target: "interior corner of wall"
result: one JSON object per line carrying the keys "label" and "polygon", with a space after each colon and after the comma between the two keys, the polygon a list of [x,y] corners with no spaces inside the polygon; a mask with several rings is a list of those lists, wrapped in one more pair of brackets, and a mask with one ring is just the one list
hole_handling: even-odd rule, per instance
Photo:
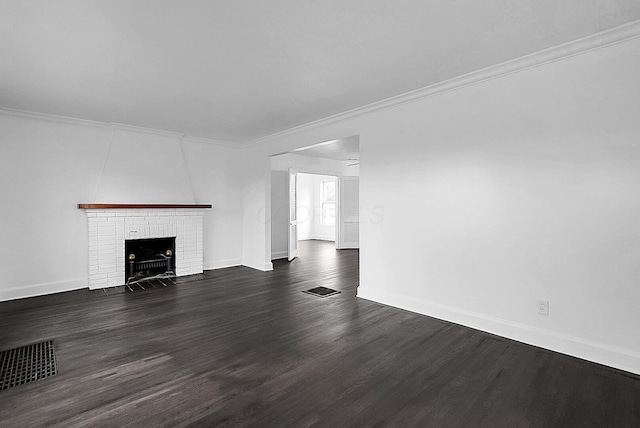
{"label": "interior corner of wall", "polygon": [[273,263],[271,262],[264,263],[252,262],[247,260],[243,260],[242,262],[242,266],[248,267],[254,269],[266,272],[267,271],[272,271],[273,269]]}

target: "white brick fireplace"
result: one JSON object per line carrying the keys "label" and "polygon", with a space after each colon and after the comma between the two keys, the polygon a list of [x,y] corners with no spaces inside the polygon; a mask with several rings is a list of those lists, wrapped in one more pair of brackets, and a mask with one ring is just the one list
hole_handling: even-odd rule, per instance
{"label": "white brick fireplace", "polygon": [[133,209],[128,205],[104,205],[79,204],[79,208],[85,209],[88,218],[89,246],[89,289],[119,286],[125,284],[125,240],[175,237],[175,272],[177,276],[203,273],[203,225],[204,209],[211,206],[165,206],[158,205]]}

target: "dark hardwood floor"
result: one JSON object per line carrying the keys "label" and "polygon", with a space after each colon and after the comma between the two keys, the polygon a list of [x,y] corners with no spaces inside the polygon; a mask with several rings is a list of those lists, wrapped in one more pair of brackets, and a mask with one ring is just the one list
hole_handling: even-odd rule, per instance
{"label": "dark hardwood floor", "polygon": [[[261,272],[241,267],[218,270],[179,280],[177,285],[132,292],[80,291],[0,303],[0,349],[8,349],[43,340],[54,339],[59,374],[0,392],[0,427],[153,426],[360,427],[378,426],[425,427],[640,427],[640,377],[634,375],[355,297],[358,283],[358,251],[335,251],[330,242],[301,242],[301,257],[293,262],[276,261],[274,272]],[[300,291],[322,285],[339,290],[343,293],[322,299]]]}

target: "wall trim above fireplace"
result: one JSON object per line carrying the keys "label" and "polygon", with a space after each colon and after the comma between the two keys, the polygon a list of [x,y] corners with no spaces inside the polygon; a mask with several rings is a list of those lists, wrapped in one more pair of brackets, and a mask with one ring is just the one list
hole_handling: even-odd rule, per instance
{"label": "wall trim above fireplace", "polygon": [[98,204],[92,203],[88,204],[78,203],[78,209],[205,209],[212,208],[212,205],[208,204]]}

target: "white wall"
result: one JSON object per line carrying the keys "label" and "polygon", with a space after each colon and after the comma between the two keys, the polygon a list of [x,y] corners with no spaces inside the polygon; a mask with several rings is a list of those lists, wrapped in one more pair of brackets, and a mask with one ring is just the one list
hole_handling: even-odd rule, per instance
{"label": "white wall", "polygon": [[[640,341],[638,337],[640,290],[640,138],[640,39],[634,39],[385,109],[309,127],[273,137],[251,151],[257,158],[345,135],[360,135],[361,269],[359,296],[448,320],[640,374]],[[550,300],[551,313],[548,317],[536,314],[538,298]]]}
{"label": "white wall", "polygon": [[289,192],[288,183],[288,171],[277,171],[273,170],[271,173],[271,233],[272,237],[271,244],[271,259],[287,258],[288,254],[289,206],[289,201],[288,196]]}
{"label": "white wall", "polygon": [[[88,234],[86,213],[76,207],[78,203],[210,203],[214,207],[205,213],[204,263],[206,269],[240,264],[242,252],[241,229],[242,197],[241,173],[237,171],[240,151],[204,143],[194,139],[181,140],[174,134],[120,128],[98,123],[58,119],[35,115],[18,115],[1,110],[0,115],[0,176],[3,186],[0,214],[3,244],[0,248],[0,255],[3,277],[0,283],[0,300],[10,299],[86,287],[88,279]],[[159,166],[163,172],[153,173],[154,166]]]}
{"label": "white wall", "polygon": [[182,143],[183,151],[192,190],[195,196],[195,203],[209,203],[213,205],[212,209],[205,210],[204,217],[204,270],[240,265],[242,261],[242,185],[244,169],[237,149],[216,146],[204,141],[184,139]]}
{"label": "white wall", "polygon": [[242,151],[242,170],[243,174],[242,185],[242,265],[265,271],[273,270],[271,259],[271,222],[269,216],[271,209],[271,161],[268,157],[255,154],[250,147]]}
{"label": "white wall", "polygon": [[315,233],[314,216],[314,202],[315,196],[314,187],[315,181],[313,175],[298,173],[297,192],[297,206],[298,228],[298,240],[304,240],[311,239],[311,236]]}

